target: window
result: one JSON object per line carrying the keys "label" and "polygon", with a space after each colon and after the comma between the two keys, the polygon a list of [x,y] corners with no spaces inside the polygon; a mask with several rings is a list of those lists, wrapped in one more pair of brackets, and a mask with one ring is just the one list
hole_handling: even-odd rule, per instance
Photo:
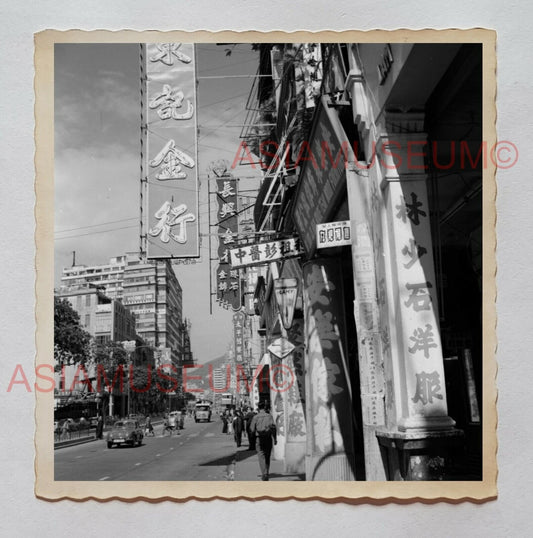
{"label": "window", "polygon": [[86,307],[90,307],[91,305],[91,295],[86,295]]}
{"label": "window", "polygon": [[90,326],[90,314],[86,314],[85,317],[85,326],[88,327]]}

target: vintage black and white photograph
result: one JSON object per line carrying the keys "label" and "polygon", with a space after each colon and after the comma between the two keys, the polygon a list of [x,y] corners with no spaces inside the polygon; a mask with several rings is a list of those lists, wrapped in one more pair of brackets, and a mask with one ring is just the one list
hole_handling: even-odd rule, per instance
{"label": "vintage black and white photograph", "polygon": [[244,40],[132,42],[56,41],[53,45],[53,148],[53,176],[41,180],[53,185],[53,288],[44,292],[53,296],[53,346],[43,359],[53,365],[53,397],[47,395],[51,481],[75,496],[67,483],[110,482],[220,482],[218,496],[228,482],[258,482],[255,492],[273,492],[264,482],[283,482],[294,495],[299,483],[444,482],[430,496],[445,497],[455,482],[494,485],[495,432],[486,425],[494,405],[492,301],[493,273],[486,254],[493,255],[493,169],[499,154],[493,146],[492,94],[486,91],[492,35],[479,32],[448,39],[407,39],[305,42]]}

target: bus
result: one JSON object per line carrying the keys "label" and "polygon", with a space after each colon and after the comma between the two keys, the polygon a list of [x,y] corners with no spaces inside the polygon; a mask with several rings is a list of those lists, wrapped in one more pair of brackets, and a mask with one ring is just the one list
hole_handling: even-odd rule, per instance
{"label": "bus", "polygon": [[196,403],[194,413],[194,418],[196,423],[203,421],[210,422],[212,413],[211,405],[211,401],[203,401],[201,400]]}

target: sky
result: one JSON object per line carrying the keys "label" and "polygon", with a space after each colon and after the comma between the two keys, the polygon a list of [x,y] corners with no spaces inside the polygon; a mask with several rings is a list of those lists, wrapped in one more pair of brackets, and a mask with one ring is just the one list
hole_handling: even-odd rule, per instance
{"label": "sky", "polygon": [[[55,273],[55,286],[59,286],[62,269],[72,265],[74,250],[76,254],[76,264],[90,265],[107,263],[110,257],[139,250],[140,105],[139,44],[55,44]],[[200,364],[222,355],[228,348],[232,335],[231,312],[224,310],[214,301],[210,312],[208,239],[207,168],[212,161],[220,159],[234,160],[240,144],[239,132],[246,115],[245,105],[254,78],[231,77],[231,75],[255,75],[258,64],[258,53],[251,50],[251,44],[231,46],[198,43],[196,50],[198,84],[197,113],[199,130],[198,147],[198,167],[200,183],[200,204],[201,262],[194,265],[173,265],[183,289],[183,315],[191,321],[191,342],[195,360]],[[255,189],[261,173],[250,166],[239,166],[232,172],[240,179],[239,190]],[[211,251],[215,255],[216,240]],[[207,78],[222,75],[228,78]]]}

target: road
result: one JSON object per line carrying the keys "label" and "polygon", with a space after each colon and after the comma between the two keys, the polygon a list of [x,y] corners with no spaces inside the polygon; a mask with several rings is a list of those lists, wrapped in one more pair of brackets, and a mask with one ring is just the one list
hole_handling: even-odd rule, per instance
{"label": "road", "polygon": [[[104,439],[84,444],[55,450],[55,481],[141,481],[145,480],[160,481],[221,481],[230,479],[236,448],[232,435],[222,434],[222,422],[217,419],[210,423],[196,423],[190,418],[185,421],[185,427],[179,435],[161,436],[162,425],[156,426],[156,437],[145,437],[141,446],[137,447],[122,446],[108,449]],[[241,451],[245,448],[247,443],[244,439]]]}

